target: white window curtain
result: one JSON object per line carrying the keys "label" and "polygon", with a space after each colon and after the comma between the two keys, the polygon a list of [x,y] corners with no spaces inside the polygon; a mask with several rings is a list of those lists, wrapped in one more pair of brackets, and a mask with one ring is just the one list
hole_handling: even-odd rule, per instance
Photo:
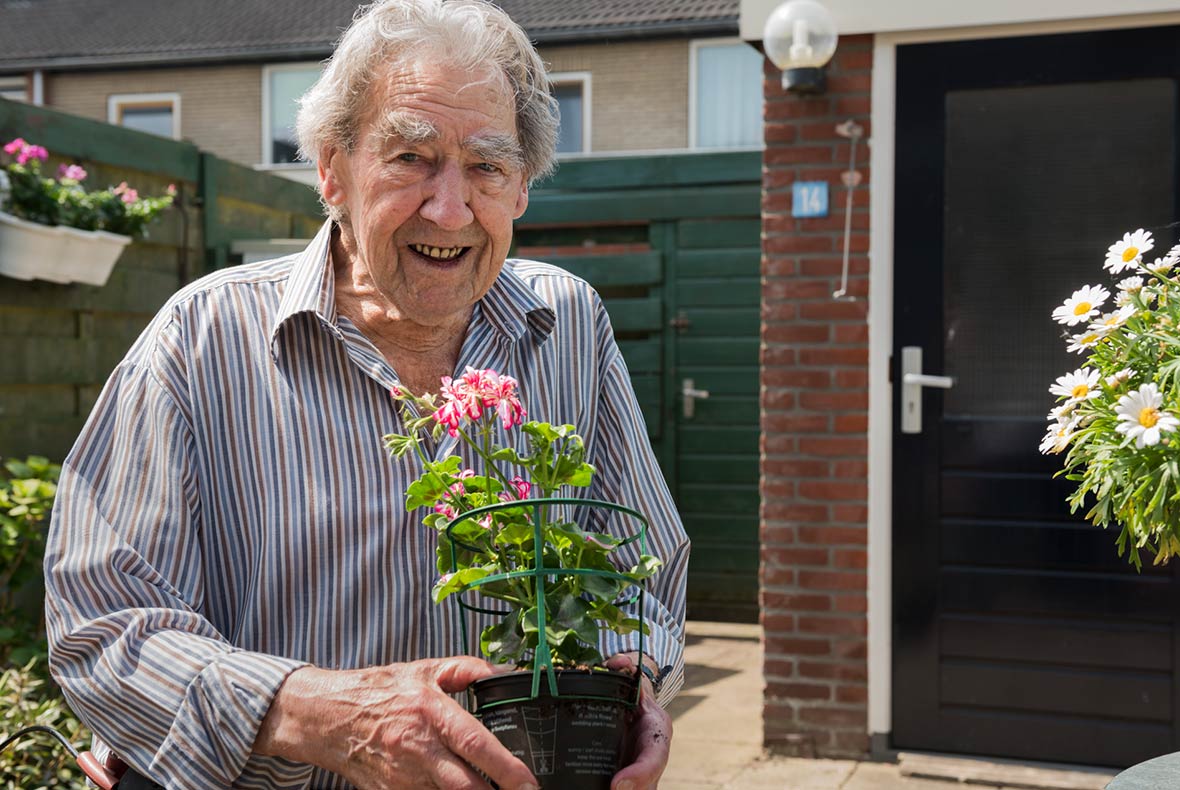
{"label": "white window curtain", "polygon": [[748,44],[738,43],[713,45],[701,44],[695,48],[696,65],[695,108],[696,146],[704,148],[761,146],[762,142],[762,56]]}

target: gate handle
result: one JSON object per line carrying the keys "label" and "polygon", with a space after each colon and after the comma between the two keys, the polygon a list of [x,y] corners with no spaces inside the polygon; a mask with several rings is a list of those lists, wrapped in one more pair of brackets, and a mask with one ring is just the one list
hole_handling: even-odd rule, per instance
{"label": "gate handle", "polygon": [[683,416],[687,419],[693,418],[695,410],[695,399],[706,399],[710,397],[709,391],[694,388],[694,379],[685,378],[682,382],[682,393]]}

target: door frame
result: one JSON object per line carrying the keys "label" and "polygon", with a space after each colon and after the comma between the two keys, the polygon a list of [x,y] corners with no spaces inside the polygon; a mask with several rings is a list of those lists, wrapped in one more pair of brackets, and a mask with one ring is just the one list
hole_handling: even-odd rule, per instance
{"label": "door frame", "polygon": [[889,750],[892,727],[892,627],[893,623],[892,476],[892,386],[890,382],[890,359],[893,343],[894,238],[896,55],[899,45],[1172,25],[1180,24],[1180,11],[1174,12],[1020,24],[874,34],[871,88],[871,144],[869,318],[868,534],[868,635],[868,729],[874,753]]}

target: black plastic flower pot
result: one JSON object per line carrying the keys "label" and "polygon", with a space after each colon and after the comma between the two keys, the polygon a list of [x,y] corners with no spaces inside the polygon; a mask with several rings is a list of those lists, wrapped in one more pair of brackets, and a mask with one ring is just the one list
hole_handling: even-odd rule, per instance
{"label": "black plastic flower pot", "polygon": [[542,675],[538,697],[532,698],[533,673],[524,671],[495,676],[477,681],[470,686],[475,698],[475,714],[509,751],[519,758],[532,770],[543,790],[609,790],[611,779],[622,766],[626,746],[630,712],[635,706],[637,687],[636,677],[613,671],[559,670],[556,674],[558,695],[551,696],[547,676]]}

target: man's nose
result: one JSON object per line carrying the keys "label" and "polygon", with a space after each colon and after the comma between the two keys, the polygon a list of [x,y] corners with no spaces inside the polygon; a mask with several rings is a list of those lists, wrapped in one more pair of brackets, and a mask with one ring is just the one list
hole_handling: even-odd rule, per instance
{"label": "man's nose", "polygon": [[474,216],[469,206],[471,187],[467,180],[462,165],[447,158],[429,179],[422,206],[419,211],[420,215],[444,230],[459,230],[469,225],[473,220]]}

